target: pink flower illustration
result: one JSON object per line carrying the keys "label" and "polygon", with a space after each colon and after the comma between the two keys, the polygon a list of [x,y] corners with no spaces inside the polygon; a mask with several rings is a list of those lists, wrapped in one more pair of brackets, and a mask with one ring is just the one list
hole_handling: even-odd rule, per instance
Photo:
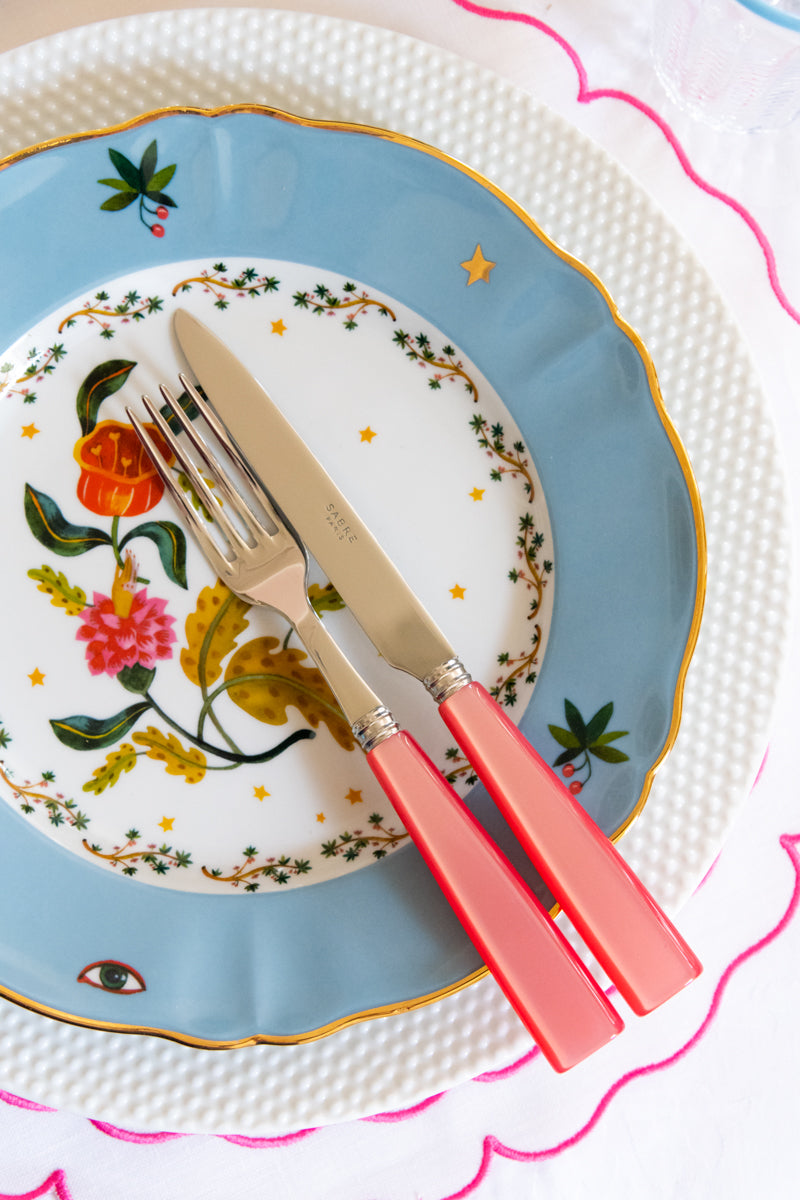
{"label": "pink flower illustration", "polygon": [[135,590],[137,568],[135,560],[127,553],[123,568],[116,571],[110,597],[95,591],[92,605],[87,606],[80,615],[83,622],[77,634],[78,640],[86,642],[86,656],[90,671],[95,675],[106,673],[114,677],[124,668],[140,665],[148,669],[155,667],[157,661],[172,657],[172,644],[178,639],[172,628],[175,618],[166,613],[166,600],[148,596],[146,588]]}

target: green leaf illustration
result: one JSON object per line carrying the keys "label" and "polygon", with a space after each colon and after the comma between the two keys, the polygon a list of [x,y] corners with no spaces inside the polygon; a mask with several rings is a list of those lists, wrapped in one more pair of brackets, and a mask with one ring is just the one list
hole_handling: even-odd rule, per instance
{"label": "green leaf illustration", "polygon": [[120,151],[112,148],[108,150],[110,160],[119,173],[119,178],[109,177],[98,179],[98,183],[114,190],[115,194],[101,203],[100,208],[106,211],[119,211],[139,200],[139,217],[145,226],[153,232],[163,236],[163,229],[147,220],[146,214],[152,216],[158,215],[156,209],[149,207],[146,201],[168,208],[177,208],[177,204],[163,189],[169,184],[176,170],[176,163],[157,170],[157,142],[153,139],[145,149],[138,167]]}
{"label": "green leaf illustration", "polygon": [[591,745],[588,748],[591,753],[602,761],[609,763],[620,763],[629,760],[629,756],[623,752],[613,747],[600,745]]}
{"label": "green leaf illustration", "polygon": [[95,718],[80,714],[57,719],[51,719],[50,725],[59,741],[70,748],[83,751],[101,749],[111,746],[127,733],[151,707],[150,701],[142,701],[110,717],[104,718]]}
{"label": "green leaf illustration", "polygon": [[155,544],[165,571],[169,578],[183,588],[187,588],[186,563],[187,550],[185,534],[177,524],[169,521],[151,522],[141,523],[128,533],[120,542],[120,550],[135,537],[146,537]]}
{"label": "green leaf illustration", "polygon": [[144,194],[151,200],[159,204],[174,208],[177,207],[176,203],[167,194],[157,190],[146,190]]}
{"label": "green leaf illustration", "polygon": [[156,668],[148,668],[139,663],[132,666],[125,666],[117,673],[117,680],[126,690],[135,694],[146,695],[155,678]]}
{"label": "green leaf illustration", "polygon": [[171,181],[176,169],[176,164],[172,164],[156,172],[147,182],[147,188],[160,191]]}
{"label": "green leaf illustration", "polygon": [[[138,193],[130,190],[119,190],[117,194],[110,197],[100,205],[101,209],[107,211],[118,211],[127,207],[137,199]],[[113,186],[113,181],[101,181],[107,182],[109,186]]]}
{"label": "green leaf illustration", "polygon": [[[199,411],[193,400],[189,396],[188,392],[184,390],[176,399],[176,403],[188,417],[191,421],[195,421],[199,416]],[[180,431],[180,426],[174,412],[170,406],[164,405],[159,410],[161,415],[173,431]],[[198,388],[199,392],[204,395],[202,388]]]}
{"label": "green leaf illustration", "polygon": [[327,611],[337,611],[344,608],[345,604],[340,595],[333,585],[329,582],[323,587],[313,582],[308,589],[308,599],[318,616]]}
{"label": "green leaf illustration", "polygon": [[86,377],[78,390],[76,403],[78,416],[83,436],[90,434],[96,426],[99,409],[103,401],[122,387],[137,364],[130,360],[113,359],[98,365]]}
{"label": "green leaf illustration", "polygon": [[594,715],[586,726],[586,740],[589,745],[593,745],[603,733],[613,712],[613,703],[609,702],[600,709]]}
{"label": "green leaf illustration", "polygon": [[130,185],[137,193],[144,190],[145,183],[138,168],[124,155],[111,147],[108,151],[109,157],[124,182]]}
{"label": "green leaf illustration", "polygon": [[566,698],[563,706],[569,729],[553,724],[547,725],[552,737],[563,749],[551,764],[555,768],[564,766],[583,756],[582,762],[578,766],[579,771],[588,770],[585,783],[591,775],[590,755],[608,764],[618,764],[629,760],[629,756],[609,743],[627,735],[627,731],[618,730],[605,732],[614,710],[613,701],[603,705],[586,723],[575,704]]}
{"label": "green leaf illustration", "polygon": [[584,745],[588,744],[587,739],[587,728],[579,711],[575,705],[567,699],[565,699],[565,715],[570,729],[577,738],[580,744]]}
{"label": "green leaf illustration", "polygon": [[573,732],[562,727],[551,724],[548,727],[551,734],[558,743],[565,748],[579,750],[581,745],[579,739]]}
{"label": "green leaf illustration", "polygon": [[137,194],[136,190],[123,180],[115,178],[104,178],[97,181],[99,183],[114,189],[131,193],[135,196]]}
{"label": "green leaf illustration", "polygon": [[26,484],[24,505],[27,523],[36,539],[48,549],[61,556],[68,557],[80,555],[100,545],[112,545],[109,534],[97,528],[75,525],[67,521],[56,503],[47,495]]}
{"label": "green leaf illustration", "polygon": [[569,762],[571,762],[583,752],[583,748],[579,746],[573,749],[568,749],[564,751],[554,760],[552,766],[557,767],[562,766]]}
{"label": "green leaf illustration", "polygon": [[147,147],[142,156],[139,170],[139,174],[142,181],[142,190],[149,188],[155,170],[157,158],[157,143],[154,139]]}

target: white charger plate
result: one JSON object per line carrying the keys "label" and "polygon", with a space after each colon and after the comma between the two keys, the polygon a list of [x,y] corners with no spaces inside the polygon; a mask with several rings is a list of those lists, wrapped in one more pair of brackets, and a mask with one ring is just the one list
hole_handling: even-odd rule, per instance
{"label": "white charger plate", "polygon": [[[123,120],[158,105],[212,105],[248,101],[273,105],[307,116],[366,122],[430,141],[490,178],[528,211],[556,242],[586,263],[606,284],[624,317],[640,332],[654,359],[667,407],[687,447],[701,492],[707,525],[709,574],[705,618],[685,690],[683,723],[676,745],[655,780],[647,806],[620,846],[660,901],[673,911],[689,895],[714,857],[753,779],[765,742],[787,630],[789,602],[786,508],[772,425],[741,339],[702,269],[648,197],[598,147],[524,93],[450,54],[388,32],[319,16],[229,9],[158,13],[90,26],[24,46],[0,59],[0,157],[45,139]],[[138,1128],[267,1135],[408,1104],[527,1051],[529,1040],[490,979],[427,1007],[346,1029],[318,1042],[294,1046],[245,1047],[218,1055],[149,1038],[70,1027],[4,1002],[0,1008],[1,1086],[30,1098]],[[741,645],[758,645],[758,658],[744,673]]]}

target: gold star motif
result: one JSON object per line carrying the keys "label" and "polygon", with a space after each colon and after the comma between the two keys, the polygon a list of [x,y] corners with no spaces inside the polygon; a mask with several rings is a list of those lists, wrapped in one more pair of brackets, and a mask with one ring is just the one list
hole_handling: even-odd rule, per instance
{"label": "gold star motif", "polygon": [[469,494],[473,500],[477,502],[482,500],[484,495],[485,489],[480,489],[475,486]]}
{"label": "gold star motif", "polygon": [[174,822],[174,818],[167,818],[165,815],[158,824],[165,831],[171,831],[173,827]]}
{"label": "gold star motif", "polygon": [[359,431],[361,442],[371,443],[372,439],[376,436],[376,432],[371,430],[371,429],[368,425],[367,427]]}
{"label": "gold star motif", "polygon": [[350,801],[351,805],[363,802],[362,790],[351,788],[344,797]]}
{"label": "gold star motif", "polygon": [[488,260],[484,257],[480,243],[475,250],[472,259],[460,263],[461,267],[467,271],[469,276],[467,282],[467,287],[479,280],[489,282],[489,276],[491,271],[497,264]]}
{"label": "gold star motif", "polygon": [[41,431],[33,423],[31,424],[22,426],[22,432],[21,436],[24,438],[28,438],[32,439]]}
{"label": "gold star motif", "polygon": [[324,813],[321,812],[316,814],[316,820],[320,823],[324,823],[325,819],[326,819]]}
{"label": "gold star motif", "polygon": [[262,801],[267,797],[271,795],[262,785],[254,786],[253,792],[255,797],[260,801]]}
{"label": "gold star motif", "polygon": [[271,322],[272,333],[281,336],[283,335],[287,328],[281,318],[280,320]]}
{"label": "gold star motif", "polygon": [[449,590],[454,599],[463,599],[465,595],[465,591],[466,589],[462,586],[457,584]]}
{"label": "gold star motif", "polygon": [[31,681],[31,686],[43,685],[45,677],[46,676],[37,669],[36,669],[27,676]]}

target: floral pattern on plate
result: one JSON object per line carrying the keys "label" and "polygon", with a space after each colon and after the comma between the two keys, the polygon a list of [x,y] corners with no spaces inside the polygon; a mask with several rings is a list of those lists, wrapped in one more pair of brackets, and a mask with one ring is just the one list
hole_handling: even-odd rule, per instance
{"label": "floral pattern on plate", "polygon": [[[475,366],[429,322],[375,290],[296,263],[250,260],[180,263],[105,284],[87,299],[53,314],[9,352],[0,386],[7,402],[6,421],[25,446],[4,485],[22,571],[14,570],[10,602],[28,654],[27,689],[3,728],[2,794],[57,841],[120,874],[183,889],[246,892],[318,882],[386,857],[409,839],[366,769],[351,732],[322,676],[282,617],[256,611],[215,579],[179,523],[123,409],[179,371],[168,333],[176,306],[190,304],[219,327],[270,341],[277,389],[286,406],[307,398],[304,420],[331,454],[346,487],[361,483],[374,499],[393,492],[398,502],[385,506],[384,527],[428,562],[415,581],[449,629],[455,627],[497,698],[512,711],[524,711],[543,657],[552,607],[553,550],[546,505],[529,451],[508,411]],[[452,782],[466,792],[475,781],[471,767],[426,713],[427,698],[358,642],[334,586],[319,575],[310,583],[310,601],[388,696]],[[30,585],[50,601],[36,604]]]}

